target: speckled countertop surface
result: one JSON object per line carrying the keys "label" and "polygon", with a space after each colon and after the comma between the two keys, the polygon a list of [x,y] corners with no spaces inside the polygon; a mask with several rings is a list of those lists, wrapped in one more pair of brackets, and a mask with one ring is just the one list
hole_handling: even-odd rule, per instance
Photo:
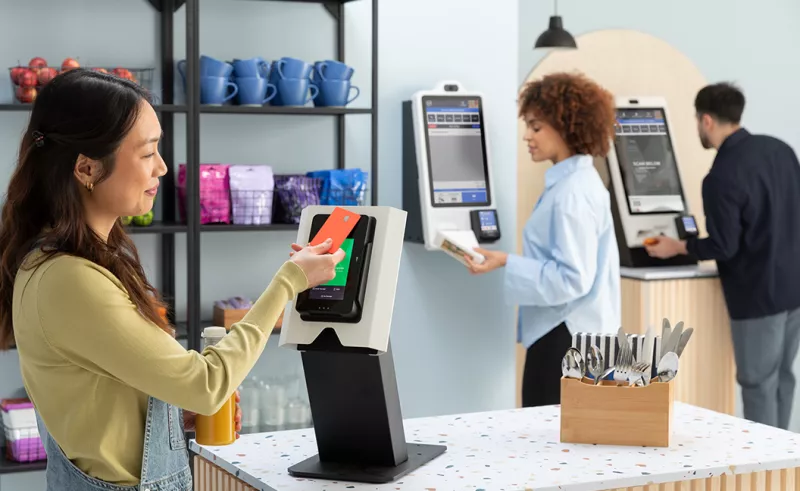
{"label": "speckled countertop surface", "polygon": [[414,419],[405,421],[406,437],[409,442],[446,444],[447,452],[430,463],[394,483],[382,485],[319,481],[295,478],[288,475],[287,467],[317,454],[313,429],[246,435],[229,447],[203,447],[191,442],[193,450],[257,489],[286,491],[390,490],[399,491],[412,490],[431,491],[460,490],[481,491],[594,491],[757,471],[800,467],[800,434],[787,432],[676,402],[673,445],[669,448],[619,447],[563,444],[559,443],[559,410],[558,406]]}

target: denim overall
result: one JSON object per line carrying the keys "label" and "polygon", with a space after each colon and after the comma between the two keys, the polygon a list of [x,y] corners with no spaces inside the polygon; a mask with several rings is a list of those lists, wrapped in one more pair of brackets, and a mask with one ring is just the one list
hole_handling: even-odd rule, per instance
{"label": "denim overall", "polygon": [[88,476],[74,465],[66,456],[58,444],[50,436],[37,412],[38,428],[48,457],[46,473],[47,491],[192,491],[192,481],[183,423],[183,415],[180,409],[150,396],[148,403],[140,484],[136,486],[119,486]]}

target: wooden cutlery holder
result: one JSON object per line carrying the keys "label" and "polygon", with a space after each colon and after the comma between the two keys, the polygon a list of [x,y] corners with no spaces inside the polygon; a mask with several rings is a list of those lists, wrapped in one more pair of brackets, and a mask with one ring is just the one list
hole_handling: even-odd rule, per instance
{"label": "wooden cutlery holder", "polygon": [[566,443],[659,447],[670,447],[672,433],[674,398],[674,383],[653,383],[645,387],[617,386],[613,381],[604,381],[599,385],[593,385],[593,380],[588,379],[580,380],[568,378],[561,378],[561,422],[560,441]]}

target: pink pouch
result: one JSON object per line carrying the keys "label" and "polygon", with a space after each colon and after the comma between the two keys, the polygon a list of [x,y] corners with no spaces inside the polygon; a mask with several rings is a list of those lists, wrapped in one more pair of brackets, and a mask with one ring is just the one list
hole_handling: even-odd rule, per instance
{"label": "pink pouch", "polygon": [[[200,204],[200,224],[219,223],[230,223],[230,210],[231,206],[228,170],[229,166],[221,164],[201,164],[199,170]],[[181,219],[186,222],[186,173],[185,164],[180,164],[177,182]]]}

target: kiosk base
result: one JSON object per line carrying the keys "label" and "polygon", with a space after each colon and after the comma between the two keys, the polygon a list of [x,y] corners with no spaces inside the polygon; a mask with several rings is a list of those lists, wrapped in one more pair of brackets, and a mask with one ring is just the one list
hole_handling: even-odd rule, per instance
{"label": "kiosk base", "polygon": [[391,482],[421,466],[445,452],[446,446],[413,444],[406,442],[392,354],[390,345],[384,354],[371,349],[346,347],[341,344],[334,329],[329,328],[322,331],[312,344],[297,346],[301,354],[319,454],[288,468],[291,476],[370,483],[384,483]]}
{"label": "kiosk base", "polygon": [[322,462],[317,455],[290,467],[289,471],[292,476],[306,478],[381,484],[393,482],[434,459],[446,451],[446,447],[438,445],[412,444],[408,443],[407,447],[408,459],[397,466],[366,466],[354,464],[331,462]]}

